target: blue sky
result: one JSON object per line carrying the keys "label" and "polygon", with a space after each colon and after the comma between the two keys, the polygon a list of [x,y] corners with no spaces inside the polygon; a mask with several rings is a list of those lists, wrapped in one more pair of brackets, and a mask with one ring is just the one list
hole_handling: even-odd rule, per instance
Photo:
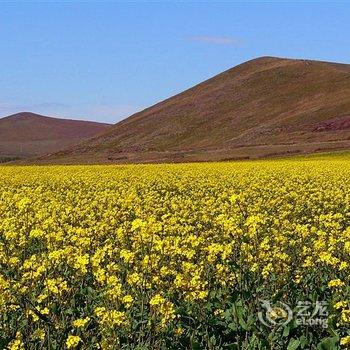
{"label": "blue sky", "polygon": [[306,58],[350,63],[350,5],[345,2],[257,2],[179,3],[168,2],[158,3],[99,2],[23,3],[6,2],[0,4],[0,116],[26,110],[49,115],[99,121],[114,122],[196,84],[218,73],[247,60],[265,55],[295,58]]}

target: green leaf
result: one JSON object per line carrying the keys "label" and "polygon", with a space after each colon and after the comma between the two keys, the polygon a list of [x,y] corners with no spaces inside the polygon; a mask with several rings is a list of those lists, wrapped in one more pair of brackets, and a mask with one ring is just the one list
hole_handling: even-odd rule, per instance
{"label": "green leaf", "polygon": [[195,350],[201,350],[201,347],[199,343],[198,342],[194,342],[193,344],[192,342],[192,349]]}
{"label": "green leaf", "polygon": [[306,337],[304,335],[299,338],[301,347],[303,348],[307,345],[307,341],[308,342]]}
{"label": "green leaf", "polygon": [[290,332],[290,325],[288,324],[284,327],[283,332],[283,337],[288,337]]}
{"label": "green leaf", "polygon": [[337,337],[330,337],[324,339],[318,344],[317,349],[320,350],[335,350],[339,348],[337,344],[338,344],[339,340],[339,338]]}
{"label": "green leaf", "polygon": [[232,322],[228,324],[228,328],[234,331],[238,330],[237,329],[237,324],[233,322]]}
{"label": "green leaf", "polygon": [[287,350],[295,350],[299,348],[300,344],[300,340],[298,339],[291,339],[288,345]]}

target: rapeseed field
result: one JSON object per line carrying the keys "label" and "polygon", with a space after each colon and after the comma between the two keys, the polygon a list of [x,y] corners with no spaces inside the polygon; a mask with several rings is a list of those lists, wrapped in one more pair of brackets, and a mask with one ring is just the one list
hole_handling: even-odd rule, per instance
{"label": "rapeseed field", "polygon": [[350,158],[346,155],[283,160],[222,163],[104,166],[2,166],[0,172],[0,349],[278,349],[350,349],[350,301],[349,297],[350,247]]}

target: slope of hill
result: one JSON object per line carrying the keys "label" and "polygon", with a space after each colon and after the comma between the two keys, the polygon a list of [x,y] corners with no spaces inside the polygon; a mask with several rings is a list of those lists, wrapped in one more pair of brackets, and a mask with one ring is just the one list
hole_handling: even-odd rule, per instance
{"label": "slope of hill", "polygon": [[6,117],[0,119],[0,158],[4,159],[17,158],[23,158],[56,152],[62,149],[80,142],[83,140],[104,132],[109,128],[109,124],[104,124],[93,122],[53,118],[27,112],[23,112]]}
{"label": "slope of hill", "polygon": [[315,152],[313,151],[350,148],[350,65],[306,60],[285,59],[270,57],[263,57],[243,63],[179,94],[142,111],[120,122],[101,135],[56,155],[52,159],[67,162],[83,162],[96,161],[127,162],[209,160],[268,156],[292,153]]}

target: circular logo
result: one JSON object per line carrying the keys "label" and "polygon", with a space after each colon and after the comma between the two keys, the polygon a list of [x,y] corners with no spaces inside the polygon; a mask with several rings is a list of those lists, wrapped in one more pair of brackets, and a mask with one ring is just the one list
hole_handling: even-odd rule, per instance
{"label": "circular logo", "polygon": [[290,307],[286,304],[280,301],[272,305],[269,301],[261,300],[261,309],[258,313],[258,317],[261,323],[268,327],[272,328],[276,326],[282,325],[283,326],[289,323],[293,317],[293,313]]}

